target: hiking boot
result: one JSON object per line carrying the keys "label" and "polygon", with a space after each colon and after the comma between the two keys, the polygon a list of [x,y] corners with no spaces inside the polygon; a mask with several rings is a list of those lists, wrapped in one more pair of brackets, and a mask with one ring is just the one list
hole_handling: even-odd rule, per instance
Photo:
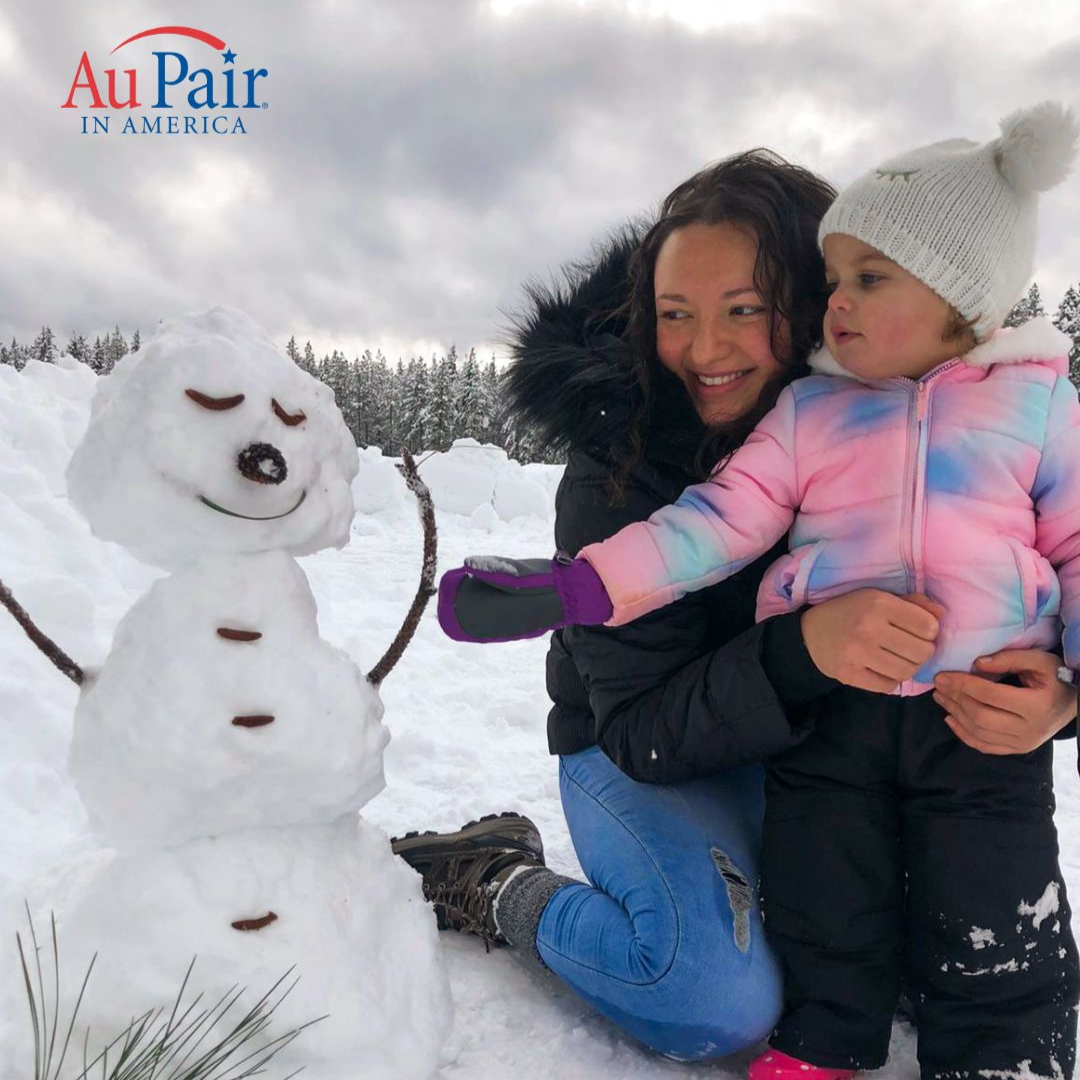
{"label": "hiking boot", "polygon": [[433,904],[439,930],[451,929],[475,934],[483,939],[486,947],[505,940],[499,932],[494,919],[494,898],[515,870],[541,867],[545,865],[541,838],[535,824],[524,815],[508,812],[483,817],[452,833],[412,832],[391,840],[392,850],[422,875],[423,895]]}

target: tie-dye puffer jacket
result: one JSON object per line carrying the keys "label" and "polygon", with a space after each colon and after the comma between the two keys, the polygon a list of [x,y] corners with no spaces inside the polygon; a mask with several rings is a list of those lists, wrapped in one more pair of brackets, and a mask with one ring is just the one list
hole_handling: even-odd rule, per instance
{"label": "tie-dye puffer jacket", "polygon": [[1066,663],[1080,667],[1080,403],[1066,373],[1070,339],[1040,317],[1012,330],[1000,330],[979,347],[918,379],[857,380],[822,351],[810,361],[816,373],[786,386],[774,407],[727,464],[706,482],[688,488],[674,504],[579,553],[599,572],[615,607],[609,625],[621,625],[729,576],[766,551],[790,528],[789,552],[768,569],[758,592],[757,619],[762,619],[868,586],[899,594],[922,592],[945,607],[934,657],[895,692],[908,695],[926,692],[940,670],[970,671],[975,658],[1005,648],[1054,648],[1063,640]]}

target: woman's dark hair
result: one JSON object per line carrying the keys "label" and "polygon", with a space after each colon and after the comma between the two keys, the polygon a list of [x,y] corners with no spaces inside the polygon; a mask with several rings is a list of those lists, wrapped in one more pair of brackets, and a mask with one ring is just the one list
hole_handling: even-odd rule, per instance
{"label": "woman's dark hair", "polygon": [[661,369],[656,349],[655,264],[662,245],[674,231],[688,225],[729,223],[746,229],[758,242],[753,284],[769,308],[770,337],[774,356],[784,365],[784,373],[765,388],[756,406],[741,418],[708,427],[696,454],[695,471],[703,478],[720,462],[729,457],[774,403],[782,387],[807,371],[806,359],[819,342],[827,300],[823,263],[817,243],[818,225],[837,192],[826,181],[770,151],[759,147],[711,164],[675,188],[662,202],[657,219],[646,232],[630,263],[630,294],[620,314],[626,318],[626,335],[631,345],[640,397],[631,426],[628,453],[620,455],[612,486],[620,499],[626,478],[642,454],[651,400],[651,383]]}

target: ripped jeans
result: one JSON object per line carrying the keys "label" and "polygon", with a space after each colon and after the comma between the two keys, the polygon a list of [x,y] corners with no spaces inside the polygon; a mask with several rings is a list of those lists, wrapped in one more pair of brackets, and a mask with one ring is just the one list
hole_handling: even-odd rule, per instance
{"label": "ripped jeans", "polygon": [[634,1037],[669,1057],[692,1061],[721,1056],[752,1046],[769,1034],[780,1012],[781,992],[778,966],[764,939],[756,888],[763,803],[761,767],[743,767],[716,777],[666,786],[637,783],[624,774],[595,746],[560,760],[560,788],[564,811],[578,857],[590,884],[567,884],[554,893],[541,915],[536,946],[545,964],[595,1008]]}
{"label": "ripped jeans", "polygon": [[802,743],[768,761],[762,860],[762,887],[770,942],[784,965],[785,1012],[771,1040],[773,1047],[815,1065],[872,1070],[886,1062],[893,1014],[903,980],[915,1011],[922,1080],[1072,1078],[1080,979],[1053,818],[1052,742],[1028,754],[996,756],[978,753],[953,736],[931,694],[900,698],[841,686],[815,703],[814,732]]}

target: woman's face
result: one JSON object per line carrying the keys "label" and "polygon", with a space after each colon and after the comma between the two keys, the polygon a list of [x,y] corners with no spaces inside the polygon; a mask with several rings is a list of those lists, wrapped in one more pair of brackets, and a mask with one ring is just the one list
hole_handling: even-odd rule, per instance
{"label": "woman's face", "polygon": [[[737,419],[755,406],[763,388],[782,373],[782,364],[773,355],[770,339],[768,308],[753,284],[757,251],[756,237],[736,225],[724,223],[715,225],[693,224],[681,227],[669,235],[659,250],[654,271],[658,354],[662,364],[682,380],[702,421],[708,425]],[[781,341],[786,337],[786,327],[781,326]]]}

